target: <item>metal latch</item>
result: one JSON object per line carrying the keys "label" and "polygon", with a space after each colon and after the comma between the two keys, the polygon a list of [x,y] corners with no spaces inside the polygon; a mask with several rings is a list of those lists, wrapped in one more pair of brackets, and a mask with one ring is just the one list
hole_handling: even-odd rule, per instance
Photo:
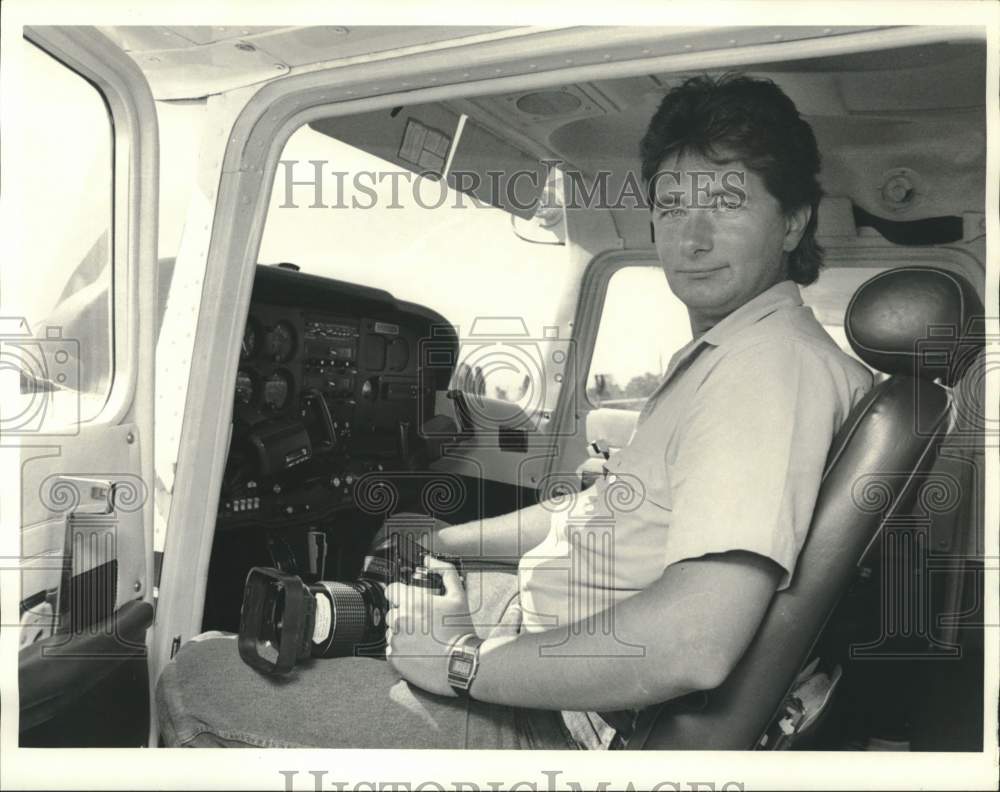
{"label": "metal latch", "polygon": [[60,476],[53,488],[59,487],[62,483],[68,484],[74,488],[77,494],[77,502],[73,509],[73,513],[84,514],[111,514],[114,510],[114,490],[116,485],[111,480],[68,476]]}

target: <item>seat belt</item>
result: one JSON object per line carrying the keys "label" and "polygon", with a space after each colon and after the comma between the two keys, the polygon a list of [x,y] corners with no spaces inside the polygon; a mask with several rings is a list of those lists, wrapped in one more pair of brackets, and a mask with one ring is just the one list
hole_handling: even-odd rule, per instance
{"label": "seat belt", "polygon": [[633,733],[639,714],[636,710],[617,710],[596,713],[606,724],[615,730],[615,734],[608,746],[609,750],[620,750],[625,746]]}
{"label": "seat belt", "polygon": [[628,734],[618,734],[611,745],[611,749],[625,750],[641,750],[645,748],[654,726],[665,711],[670,710],[698,711],[705,708],[708,702],[708,694],[703,691],[697,691],[679,698],[644,708],[637,712],[631,729]]}
{"label": "seat belt", "polygon": [[611,749],[624,750],[643,750],[652,730],[666,704],[659,704],[642,709],[637,714],[631,734],[621,739],[621,745],[617,744],[622,734],[616,735],[615,741],[612,742]]}

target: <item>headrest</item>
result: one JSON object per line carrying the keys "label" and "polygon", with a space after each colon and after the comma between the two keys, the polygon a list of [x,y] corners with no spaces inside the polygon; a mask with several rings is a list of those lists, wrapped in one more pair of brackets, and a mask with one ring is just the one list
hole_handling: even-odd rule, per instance
{"label": "headrest", "polygon": [[899,374],[933,380],[939,378],[943,384],[951,386],[957,382],[984,346],[984,308],[976,291],[964,278],[949,271],[928,267],[909,266],[894,269],[878,274],[860,286],[847,307],[845,318],[845,333],[852,347],[861,359],[876,369],[889,374]]}

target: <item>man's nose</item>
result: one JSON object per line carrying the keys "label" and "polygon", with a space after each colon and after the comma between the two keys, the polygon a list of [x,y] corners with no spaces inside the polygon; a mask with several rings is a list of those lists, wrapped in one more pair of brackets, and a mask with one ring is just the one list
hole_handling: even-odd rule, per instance
{"label": "man's nose", "polygon": [[681,243],[683,252],[688,258],[693,258],[710,251],[713,246],[713,232],[711,220],[704,211],[694,209],[689,212],[682,229]]}

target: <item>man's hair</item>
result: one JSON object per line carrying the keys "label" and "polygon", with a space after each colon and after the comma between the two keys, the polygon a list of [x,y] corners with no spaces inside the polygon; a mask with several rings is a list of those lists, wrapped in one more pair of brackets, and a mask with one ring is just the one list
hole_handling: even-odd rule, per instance
{"label": "man's hair", "polygon": [[[693,151],[716,163],[738,160],[762,178],[768,190],[786,215],[806,205],[813,209],[801,241],[788,258],[788,276],[797,283],[807,285],[817,280],[824,252],[815,239],[818,206],[822,193],[817,177],[820,169],[820,156],[812,128],[800,115],[790,98],[772,81],[728,73],[719,77],[701,76],[690,78],[667,93],[652,119],[640,145],[642,177],[650,194],[656,186],[654,177],[666,156]],[[649,194],[650,206],[655,205],[655,195]]]}

